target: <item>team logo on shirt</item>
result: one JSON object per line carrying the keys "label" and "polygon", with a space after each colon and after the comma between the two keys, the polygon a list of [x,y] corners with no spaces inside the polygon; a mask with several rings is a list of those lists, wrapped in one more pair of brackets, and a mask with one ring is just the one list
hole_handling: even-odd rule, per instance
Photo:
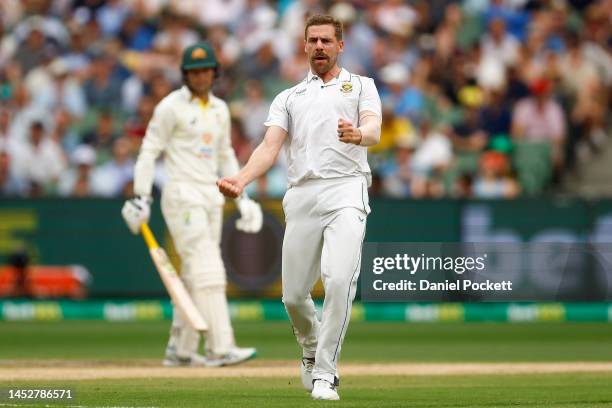
{"label": "team logo on shirt", "polygon": [[199,158],[212,158],[213,156],[214,150],[212,146],[211,147],[212,135],[209,133],[204,133],[201,138],[202,144],[199,148],[198,155]]}
{"label": "team logo on shirt", "polygon": [[345,95],[347,95],[351,93],[353,89],[352,83],[348,81],[344,81],[341,85],[341,92]]}

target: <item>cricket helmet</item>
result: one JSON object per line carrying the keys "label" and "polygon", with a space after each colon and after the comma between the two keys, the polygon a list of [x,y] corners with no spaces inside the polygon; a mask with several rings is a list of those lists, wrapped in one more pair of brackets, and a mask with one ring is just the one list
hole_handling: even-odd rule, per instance
{"label": "cricket helmet", "polygon": [[181,67],[183,71],[192,69],[207,68],[218,68],[218,62],[213,48],[209,43],[204,41],[205,42],[200,42],[186,48],[183,52]]}

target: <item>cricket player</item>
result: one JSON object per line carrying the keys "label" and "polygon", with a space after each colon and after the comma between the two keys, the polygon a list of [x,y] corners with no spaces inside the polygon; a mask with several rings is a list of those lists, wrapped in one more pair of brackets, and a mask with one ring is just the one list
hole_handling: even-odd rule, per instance
{"label": "cricket player", "polygon": [[[360,268],[361,250],[369,208],[367,188],[371,177],[367,159],[367,148],[380,140],[381,116],[380,98],[372,79],[353,74],[338,66],[337,59],[343,48],[341,23],[329,16],[317,15],[307,19],[305,31],[305,49],[311,70],[301,83],[280,93],[274,100],[266,124],[268,128],[263,141],[256,149],[246,165],[237,175],[220,179],[217,183],[221,192],[230,197],[238,197],[246,185],[267,171],[275,161],[280,149],[284,144],[287,158],[289,188],[283,200],[286,222],[282,258],[282,282],[283,300],[298,342],[303,347],[302,380],[314,399],[339,400],[336,388],[339,384],[337,363],[349,320]],[[317,318],[310,293],[320,275],[325,291],[321,322]]]}
{"label": "cricket player", "polygon": [[[161,204],[163,215],[182,261],[181,277],[194,303],[209,327],[205,341],[206,357],[198,353],[200,335],[188,325],[175,310],[171,331],[164,362],[166,366],[188,365],[219,366],[236,364],[253,357],[257,351],[253,348],[236,348],[225,291],[226,275],[220,251],[223,197],[215,184],[219,176],[238,173],[239,167],[230,139],[230,114],[226,103],[211,93],[211,88],[218,69],[218,63],[213,49],[209,43],[203,42],[184,49],[181,67],[184,86],[165,97],[158,105],[148,126],[135,167],[134,188],[136,198],[126,201],[122,213],[132,232],[138,233],[141,224],[148,221],[150,209],[155,159],[164,152],[168,181],[163,190]],[[263,219],[260,205],[242,195],[236,199],[241,215],[235,226],[244,232],[255,233],[261,229]]]}

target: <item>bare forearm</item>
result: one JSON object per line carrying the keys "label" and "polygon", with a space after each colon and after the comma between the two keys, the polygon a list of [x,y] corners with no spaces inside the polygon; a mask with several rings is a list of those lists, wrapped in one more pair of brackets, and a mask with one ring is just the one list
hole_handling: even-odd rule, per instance
{"label": "bare forearm", "polygon": [[263,141],[254,151],[246,165],[236,176],[230,177],[224,177],[216,182],[221,193],[230,198],[237,198],[243,193],[245,186],[258,177],[264,174],[275,162],[278,154],[287,136],[287,131],[280,127],[274,125],[269,127]]}
{"label": "bare forearm", "polygon": [[241,170],[236,177],[243,186],[245,186],[269,170],[274,164],[277,158],[279,152],[287,136],[287,132],[282,128],[275,126],[269,127],[263,140],[257,148],[255,149],[247,163]]}
{"label": "bare forearm", "polygon": [[240,171],[237,176],[244,185],[246,185],[265,173],[274,165],[278,152],[264,142],[262,142],[253,152],[247,163]]}

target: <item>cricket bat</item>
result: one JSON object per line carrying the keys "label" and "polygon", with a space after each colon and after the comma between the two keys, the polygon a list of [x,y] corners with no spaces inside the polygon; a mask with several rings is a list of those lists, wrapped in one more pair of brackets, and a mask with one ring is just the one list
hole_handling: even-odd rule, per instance
{"label": "cricket bat", "polygon": [[147,223],[141,224],[141,231],[144,239],[149,249],[151,256],[166,289],[169,294],[176,309],[178,309],[193,328],[200,332],[208,331],[208,326],[197,309],[179,276],[169,259],[164,249],[160,247],[149,227]]}

